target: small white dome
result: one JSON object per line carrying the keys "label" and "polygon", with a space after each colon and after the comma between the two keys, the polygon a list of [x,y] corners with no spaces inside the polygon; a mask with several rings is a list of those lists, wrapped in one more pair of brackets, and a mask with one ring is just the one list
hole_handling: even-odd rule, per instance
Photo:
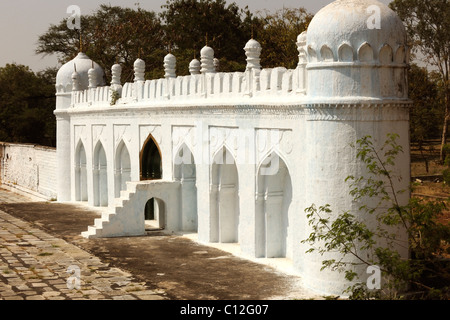
{"label": "small white dome", "polygon": [[257,50],[262,48],[259,42],[253,39],[252,39],[250,40],[246,43],[246,44],[244,48],[244,50],[250,50],[255,49]]}
{"label": "small white dome", "polygon": [[111,69],[112,71],[112,73],[120,73],[122,72],[122,68],[120,64],[114,64]]}
{"label": "small white dome", "polygon": [[199,60],[198,59],[194,59],[190,62],[189,67],[194,68],[200,68],[201,64]]}
{"label": "small white dome", "polygon": [[171,53],[167,54],[164,58],[164,61],[168,63],[171,63],[176,62],[176,57],[172,54]]}
{"label": "small white dome", "polygon": [[297,39],[297,43],[303,43],[305,42],[306,44],[307,36],[307,32],[306,31],[302,32],[302,33],[298,35]]}
{"label": "small white dome", "polygon": [[200,53],[201,53],[201,57],[205,57],[213,59],[214,57],[214,50],[210,47],[208,46],[204,46],[206,47],[203,47]]}
{"label": "small white dome", "polygon": [[87,89],[89,85],[89,79],[88,75],[89,71],[94,64],[94,69],[97,74],[97,78],[100,86],[105,85],[104,80],[104,72],[102,68],[96,63],[91,60],[85,53],[80,52],[74,59],[68,62],[61,67],[58,72],[56,78],[56,86],[64,88],[72,88],[72,76],[74,73],[76,67],[76,72],[78,73],[80,85],[81,90]]}
{"label": "small white dome", "polygon": [[134,62],[134,68],[144,68],[146,67],[145,62],[145,61],[139,58]]}

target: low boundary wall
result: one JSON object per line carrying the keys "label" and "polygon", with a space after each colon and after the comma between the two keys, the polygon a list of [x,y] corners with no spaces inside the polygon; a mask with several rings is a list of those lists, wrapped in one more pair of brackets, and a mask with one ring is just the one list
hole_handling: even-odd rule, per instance
{"label": "low boundary wall", "polygon": [[56,185],[57,180],[56,173],[57,164],[56,153],[56,149],[52,148],[28,144],[20,144],[0,142],[0,187],[22,193],[34,198],[45,200],[56,200],[57,196]]}

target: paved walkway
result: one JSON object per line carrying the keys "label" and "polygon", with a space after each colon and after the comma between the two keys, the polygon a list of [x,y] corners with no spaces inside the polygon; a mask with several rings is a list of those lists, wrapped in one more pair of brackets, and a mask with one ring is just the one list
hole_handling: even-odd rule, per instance
{"label": "paved walkway", "polygon": [[[137,280],[129,273],[101,262],[100,259],[63,240],[53,236],[41,230],[22,220],[0,211],[0,300],[143,300],[158,300],[165,299],[165,294],[163,290],[150,290],[144,283]],[[0,203],[11,203],[26,202],[30,200],[17,194],[0,189]]]}
{"label": "paved walkway", "polygon": [[283,300],[316,299],[320,297],[304,289],[298,276],[290,275],[277,264],[284,264],[286,259],[272,259],[268,266],[264,261],[252,261],[241,256],[236,245],[227,248],[202,245],[187,235],[169,234],[158,231],[149,231],[146,236],[105,239],[83,239],[80,234],[99,216],[100,212],[77,204],[63,204],[52,202],[37,202],[0,188],[0,299],[76,300],[81,299],[121,300],[125,299],[142,300]]}

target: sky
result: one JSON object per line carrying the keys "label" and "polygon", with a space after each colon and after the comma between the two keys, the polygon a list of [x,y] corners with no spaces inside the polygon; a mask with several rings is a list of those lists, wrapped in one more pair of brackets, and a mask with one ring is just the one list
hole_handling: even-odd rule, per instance
{"label": "sky", "polygon": [[[26,65],[36,72],[46,68],[59,66],[55,55],[46,57],[34,54],[37,46],[38,37],[46,32],[51,24],[57,24],[65,18],[70,16],[67,12],[67,8],[71,5],[79,6],[82,14],[91,14],[102,4],[109,4],[116,6],[135,8],[138,2],[141,8],[161,13],[161,6],[165,4],[167,0],[31,0],[0,0],[0,68],[9,63],[14,63]],[[234,2],[241,8],[248,6],[251,12],[266,10],[274,12],[284,7],[288,8],[303,7],[313,14],[334,0],[236,0],[232,1],[227,0],[228,4]],[[388,4],[392,0],[381,0],[379,1]]]}

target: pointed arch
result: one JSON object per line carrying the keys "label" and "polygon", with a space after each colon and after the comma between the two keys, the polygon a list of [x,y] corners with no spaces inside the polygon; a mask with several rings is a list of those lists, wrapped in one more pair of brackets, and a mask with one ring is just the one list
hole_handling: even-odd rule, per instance
{"label": "pointed arch", "polygon": [[402,64],[404,64],[406,61],[406,55],[405,46],[401,45],[397,48],[395,55],[395,63]]}
{"label": "pointed arch", "polygon": [[338,48],[339,61],[344,62],[353,62],[354,60],[354,53],[353,49],[349,44],[345,43],[344,43]]}
{"label": "pointed arch", "polygon": [[308,55],[308,61],[311,63],[317,62],[317,54],[315,50],[313,49],[311,45],[307,47]]}
{"label": "pointed arch", "polygon": [[212,242],[229,243],[234,243],[239,242],[239,217],[240,213],[239,204],[239,183],[238,172],[235,160],[231,152],[224,146],[214,155],[211,171],[210,211],[211,225],[211,236]]}
{"label": "pointed arch", "polygon": [[380,49],[379,56],[379,60],[381,64],[387,65],[392,63],[393,61],[393,51],[390,45],[386,44],[384,44]]}
{"label": "pointed arch", "polygon": [[366,42],[362,44],[358,50],[358,57],[360,62],[372,62],[374,59],[374,52],[372,48],[369,43]]}
{"label": "pointed arch", "polygon": [[129,152],[127,146],[123,140],[119,144],[116,150],[115,159],[115,196],[116,198],[120,197],[120,193],[122,190],[126,190],[126,182],[131,181],[131,160]]}
{"label": "pointed arch", "polygon": [[94,206],[103,207],[108,206],[108,190],[107,167],[107,159],[105,150],[100,140],[98,142],[94,150],[94,165],[93,169],[94,183]]}
{"label": "pointed arch", "polygon": [[334,56],[333,52],[327,45],[323,45],[320,52],[321,56],[321,61],[328,62],[333,62],[334,60]]}
{"label": "pointed arch", "polygon": [[174,179],[181,182],[181,206],[180,229],[183,231],[189,231],[196,232],[198,228],[197,199],[196,174],[196,167],[193,154],[188,146],[184,142],[175,154],[174,165]]}
{"label": "pointed arch", "polygon": [[140,181],[151,180],[157,180],[162,179],[163,174],[162,169],[162,155],[161,150],[158,144],[151,133],[146,140],[144,144],[140,153]]}
{"label": "pointed arch", "polygon": [[285,160],[276,152],[272,152],[264,159],[259,167],[257,177],[256,217],[256,251],[257,257],[275,258],[278,257],[292,257],[292,250],[293,246],[292,237],[289,232],[289,210],[292,199],[292,185],[290,173]]}
{"label": "pointed arch", "polygon": [[83,143],[80,138],[80,140],[77,145],[75,155],[75,201],[88,201],[87,180],[87,165],[86,152]]}

